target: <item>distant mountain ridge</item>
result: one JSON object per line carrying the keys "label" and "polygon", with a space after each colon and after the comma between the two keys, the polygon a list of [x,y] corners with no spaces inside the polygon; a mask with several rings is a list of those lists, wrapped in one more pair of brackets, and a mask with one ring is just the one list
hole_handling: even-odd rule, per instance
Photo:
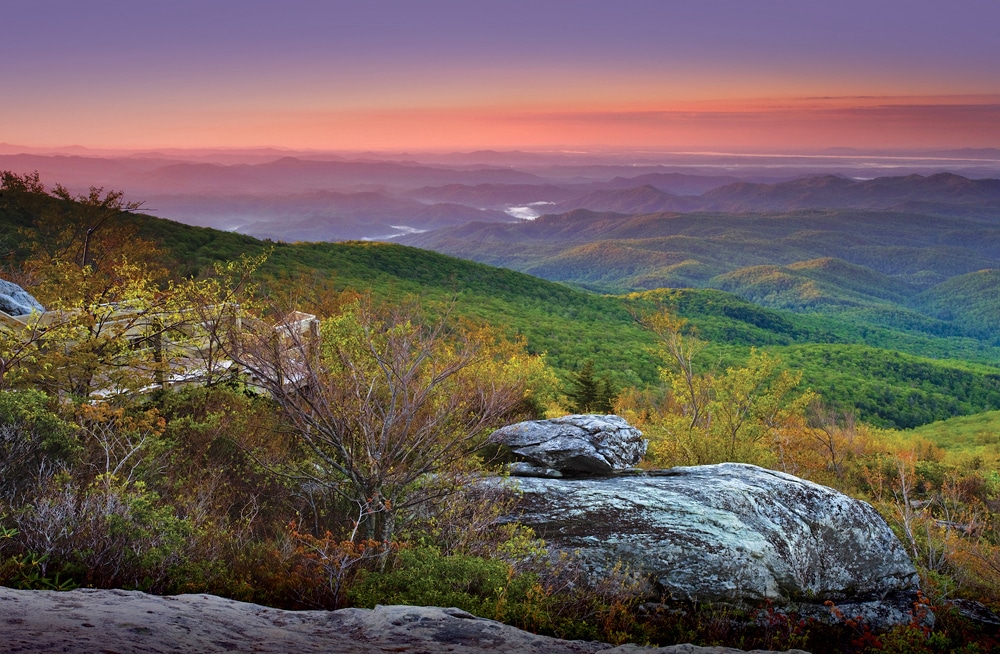
{"label": "distant mountain ridge", "polygon": [[[408,196],[423,200],[460,202],[476,206],[498,208],[506,206],[536,202],[569,203],[569,208],[585,207],[594,210],[612,210],[593,206],[587,196],[593,196],[593,202],[600,202],[605,198],[614,203],[615,191],[629,191],[638,188],[650,189],[665,197],[699,195],[711,189],[741,181],[734,176],[714,176],[677,173],[644,173],[634,177],[617,176],[609,180],[586,183],[506,184],[482,184],[471,186],[467,184],[455,183],[439,187],[425,187],[409,192]],[[566,210],[566,206],[556,206],[551,209],[557,212]],[[651,210],[675,210],[659,208]]]}
{"label": "distant mountain ridge", "polygon": [[565,186],[550,184],[480,184],[473,186],[457,183],[436,187],[422,187],[409,192],[405,195],[421,200],[436,202],[454,202],[478,207],[499,208],[507,206],[537,202],[552,202],[568,199],[576,195],[576,191]]}
{"label": "distant mountain ridge", "polygon": [[665,192],[649,184],[643,186],[621,189],[599,190],[577,198],[559,203],[552,208],[552,212],[562,212],[583,209],[600,212],[611,212],[627,214],[666,212],[688,212],[700,210],[704,205],[697,196],[678,196]]}
{"label": "distant mountain ridge", "polygon": [[898,209],[906,207],[932,209],[935,204],[957,205],[973,213],[1000,210],[1000,179],[974,180],[948,173],[940,173],[931,176],[911,175],[903,177],[883,177],[870,180],[854,180],[832,175],[810,177],[778,183],[764,184],[739,181],[710,189],[697,196],[680,196],[665,192],[652,185],[597,191],[561,202],[553,208],[554,213],[583,209],[631,214],[670,211],[676,212],[717,211],[730,212],[790,211],[802,209]]}
{"label": "distant mountain ridge", "polygon": [[[144,200],[161,215],[200,225],[245,229],[254,235],[275,239],[375,239],[396,237],[400,232],[387,227],[398,225],[420,230],[466,222],[505,221],[547,213],[563,213],[577,209],[628,214],[715,212],[743,213],[845,208],[890,210],[990,220],[1000,213],[1000,181],[985,179],[975,180],[948,173],[857,179],[840,174],[811,175],[789,172],[814,169],[810,159],[760,157],[758,166],[733,173],[718,156],[700,155],[696,168],[667,167],[639,157],[631,161],[622,153],[595,158],[590,154],[558,153],[483,152],[433,156],[358,152],[352,156],[262,149],[245,152],[193,152],[185,159],[182,151],[144,152],[113,156],[77,148],[72,155],[34,154],[0,154],[0,168],[27,174],[37,169],[47,183],[58,181],[77,193],[92,185],[126,190],[130,199]],[[375,193],[387,196],[364,214],[358,202],[343,200],[332,206],[304,207],[300,195],[316,193]],[[865,174],[857,162],[854,171]]]}
{"label": "distant mountain ridge", "polygon": [[166,195],[149,197],[147,204],[153,212],[169,215],[182,222],[251,234],[260,238],[291,241],[330,241],[371,238],[380,235],[383,239],[411,230],[420,231],[478,221],[511,221],[510,216],[499,211],[477,209],[464,205],[449,203],[426,204],[376,191],[345,193],[333,191],[315,191],[299,194],[264,197],[252,195],[216,196]]}
{"label": "distant mountain ridge", "polygon": [[901,177],[881,177],[869,180],[853,180],[835,176],[812,177],[775,184],[738,183],[710,190],[702,196],[708,210],[741,211],[781,211],[812,208],[858,208],[891,209],[905,202],[943,202],[965,204],[1000,203],[1000,179],[973,180],[949,173],[939,173],[931,176],[912,175]]}
{"label": "distant mountain ridge", "polygon": [[[1000,316],[993,308],[1000,300],[992,271],[1000,270],[1000,179],[975,180],[944,173],[856,180],[835,176],[811,177],[774,184],[738,183],[715,188],[697,197],[670,195],[650,186],[595,192],[555,205],[554,209],[590,205],[516,224],[472,224],[404,237],[403,242],[604,292],[621,292],[668,287],[720,288],[764,306],[835,315],[859,324],[884,326],[932,335],[954,335],[1000,342]],[[663,211],[663,207],[688,208],[693,204],[716,209],[693,211]]]}

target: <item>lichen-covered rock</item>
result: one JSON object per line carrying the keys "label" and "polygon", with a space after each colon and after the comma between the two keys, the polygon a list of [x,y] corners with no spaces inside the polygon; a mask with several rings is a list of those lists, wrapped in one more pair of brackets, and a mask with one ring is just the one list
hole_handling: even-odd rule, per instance
{"label": "lichen-covered rock", "polygon": [[536,466],[526,462],[519,461],[511,463],[508,467],[508,471],[512,476],[527,477],[562,478],[564,475],[559,471],[551,468]]}
{"label": "lichen-covered rock", "polygon": [[946,604],[954,609],[963,617],[978,624],[995,629],[1000,627],[1000,615],[994,612],[980,602],[966,599],[952,599],[946,601]]}
{"label": "lichen-covered rock", "polygon": [[886,523],[871,506],[832,489],[781,473],[743,464],[728,464],[675,468],[639,476],[568,480],[523,478],[514,481],[523,491],[520,520],[535,529],[549,544],[559,549],[577,550],[601,573],[601,566],[622,558],[637,572],[648,574],[668,596],[678,600],[794,603],[804,602],[822,605],[825,600],[855,604],[913,592],[919,585],[914,565]]}
{"label": "lichen-covered rock", "polygon": [[[614,415],[571,415],[549,420],[528,421],[506,426],[494,432],[489,441],[505,446],[523,461],[541,469],[552,469],[568,475],[606,475],[632,467],[639,462],[646,451],[647,443],[640,431],[631,426],[621,417]],[[516,467],[511,474],[518,474]]]}
{"label": "lichen-covered rock", "polygon": [[29,314],[33,311],[43,312],[44,308],[37,300],[20,286],[11,282],[0,279],[0,310],[12,316],[19,316]]}
{"label": "lichen-covered rock", "polygon": [[0,587],[0,651],[13,654],[61,652],[68,654],[111,652],[119,654],[194,652],[201,654],[236,652],[315,654],[368,654],[372,653],[423,654],[430,652],[461,654],[532,652],[556,654],[730,654],[740,650],[682,645],[657,649],[630,645],[615,647],[600,642],[569,641],[533,634],[490,620],[478,618],[458,609],[426,607],[394,606],[333,611],[285,611],[207,595],[155,596],[135,591],[82,589],[68,592],[16,590]]}

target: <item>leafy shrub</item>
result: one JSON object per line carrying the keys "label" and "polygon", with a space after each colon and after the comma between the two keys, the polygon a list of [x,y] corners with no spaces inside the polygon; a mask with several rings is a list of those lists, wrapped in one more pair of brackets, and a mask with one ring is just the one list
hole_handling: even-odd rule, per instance
{"label": "leafy shrub", "polygon": [[53,466],[70,462],[81,450],[74,436],[75,426],[62,419],[50,409],[50,399],[43,393],[31,390],[0,392],[0,502],[10,502],[23,494],[26,487],[34,482],[46,465]]}
{"label": "leafy shrub", "polygon": [[166,582],[172,566],[181,561],[190,526],[186,521],[175,516],[171,507],[158,504],[158,495],[146,489],[144,483],[125,484],[111,476],[99,476],[88,488],[78,489],[63,475],[57,475],[48,481],[31,504],[23,507],[11,517],[19,532],[18,539],[22,554],[31,553],[38,556],[38,573],[44,577],[62,573],[70,575],[80,583],[102,587],[140,588],[155,591]]}
{"label": "leafy shrub", "polygon": [[290,527],[290,535],[295,545],[288,572],[293,583],[288,585],[298,601],[308,606],[336,609],[342,606],[346,590],[366,567],[383,560],[394,548],[393,544],[370,540],[355,541],[350,539],[341,540],[334,538],[329,531],[320,537],[297,532],[294,523]]}
{"label": "leafy shrub", "polygon": [[636,637],[638,630],[635,609],[642,594],[635,580],[618,567],[610,570],[606,577],[595,585],[588,584],[577,559],[566,556],[555,559],[537,559],[527,566],[516,566],[501,560],[464,555],[444,556],[434,547],[417,547],[400,550],[393,569],[363,573],[347,594],[352,603],[367,607],[396,604],[456,607],[478,616],[498,620],[533,632],[553,635],[561,638],[599,640],[621,643]]}
{"label": "leafy shrub", "polygon": [[503,616],[505,604],[524,601],[536,580],[530,575],[517,576],[510,565],[502,561],[464,555],[444,556],[436,549],[429,546],[400,550],[396,569],[367,573],[349,592],[350,600],[359,606],[372,607],[378,604],[396,604],[456,607],[479,616],[496,619]]}

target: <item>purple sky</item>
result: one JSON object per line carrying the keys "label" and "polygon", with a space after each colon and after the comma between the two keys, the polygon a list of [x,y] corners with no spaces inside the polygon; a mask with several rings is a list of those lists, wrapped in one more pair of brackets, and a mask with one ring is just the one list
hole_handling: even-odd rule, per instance
{"label": "purple sky", "polygon": [[[532,1],[254,2],[36,2],[4,2],[0,46],[0,142],[34,145],[144,146],[281,145],[322,147],[475,147],[478,130],[483,145],[632,144],[658,139],[661,145],[694,145],[716,134],[717,145],[765,143],[767,129],[789,123],[789,116],[767,122],[776,110],[805,123],[803,130],[778,134],[783,144],[863,146],[879,126],[831,128],[825,137],[802,111],[845,111],[844,103],[803,100],[809,98],[874,96],[849,107],[870,112],[872,106],[932,106],[935,118],[914,119],[913,145],[926,145],[928,129],[943,129],[939,144],[1000,146],[1000,128],[989,129],[1000,104],[1000,2],[966,0],[948,2],[707,0]],[[636,126],[635,114],[669,116],[654,129]],[[977,116],[988,107],[982,126],[968,123],[969,106]],[[941,107],[964,107],[951,118],[942,118]],[[618,118],[614,128],[601,132],[609,114]],[[719,113],[737,120],[720,125]]]}

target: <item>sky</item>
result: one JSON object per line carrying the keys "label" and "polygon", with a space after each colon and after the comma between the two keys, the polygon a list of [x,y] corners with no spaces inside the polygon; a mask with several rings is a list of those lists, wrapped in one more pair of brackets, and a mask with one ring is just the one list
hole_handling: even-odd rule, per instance
{"label": "sky", "polygon": [[486,149],[559,150],[675,150],[801,151],[835,147],[874,149],[1000,148],[1000,4],[994,0],[565,0],[457,0],[199,1],[0,0],[0,143],[52,148],[73,145],[111,149],[257,147],[327,150],[442,151]]}

